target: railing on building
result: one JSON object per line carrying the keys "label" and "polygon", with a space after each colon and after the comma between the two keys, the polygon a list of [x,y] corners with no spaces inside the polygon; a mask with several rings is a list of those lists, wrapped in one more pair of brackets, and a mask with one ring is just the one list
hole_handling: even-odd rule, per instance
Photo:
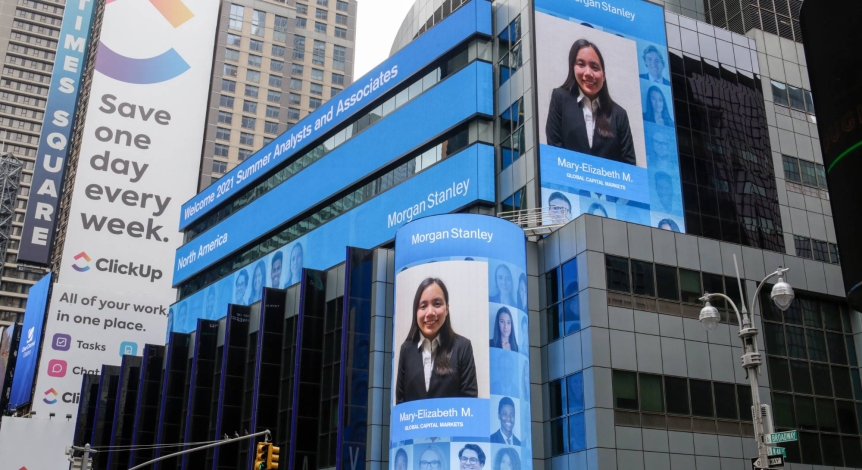
{"label": "railing on building", "polygon": [[21,175],[23,167],[23,162],[10,153],[0,154],[0,276],[1,278],[5,270],[7,251],[10,244],[13,228],[12,224],[14,216],[17,197],[20,186]]}
{"label": "railing on building", "polygon": [[540,237],[551,233],[567,223],[568,214],[563,212],[566,209],[554,207],[542,207],[537,208],[503,212],[498,213],[497,217],[510,221],[521,227],[526,232],[529,237]]}

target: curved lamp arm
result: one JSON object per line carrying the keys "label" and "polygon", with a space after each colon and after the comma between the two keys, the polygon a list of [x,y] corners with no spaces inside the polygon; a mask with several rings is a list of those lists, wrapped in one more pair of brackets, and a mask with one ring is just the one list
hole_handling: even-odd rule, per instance
{"label": "curved lamp arm", "polygon": [[724,294],[718,293],[706,293],[698,300],[705,302],[709,301],[712,297],[719,297],[724,299],[729,303],[736,314],[738,320],[739,328],[742,329],[743,327],[743,319],[735,303],[729,297]]}

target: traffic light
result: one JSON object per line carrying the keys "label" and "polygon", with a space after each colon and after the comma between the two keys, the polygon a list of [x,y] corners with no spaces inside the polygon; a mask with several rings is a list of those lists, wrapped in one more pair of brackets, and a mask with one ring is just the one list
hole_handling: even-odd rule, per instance
{"label": "traffic light", "polygon": [[259,442],[256,446],[255,460],[253,470],[266,470],[268,465],[267,461],[268,455],[268,450],[271,444],[266,442]]}
{"label": "traffic light", "polygon": [[266,470],[274,470],[278,469],[278,465],[280,448],[275,446],[270,443],[268,447],[267,463]]}

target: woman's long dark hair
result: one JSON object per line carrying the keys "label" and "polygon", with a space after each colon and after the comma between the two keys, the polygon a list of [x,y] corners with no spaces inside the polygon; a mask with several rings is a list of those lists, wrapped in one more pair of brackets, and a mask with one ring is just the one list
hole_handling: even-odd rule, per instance
{"label": "woman's long dark hair", "polygon": [[661,117],[665,126],[672,126],[673,122],[670,116],[668,108],[668,104],[661,90],[656,86],[651,86],[648,90],[646,103],[645,106],[645,113],[650,122],[654,122],[654,114],[655,112],[652,106],[651,98],[652,92],[658,93],[662,100],[663,104],[663,108],[661,112]]}
{"label": "woman's long dark hair", "polygon": [[494,461],[493,470],[499,470],[501,466],[503,458],[506,454],[509,456],[512,468],[512,470],[521,470],[521,462],[519,456],[513,448],[504,448],[499,450]]}
{"label": "woman's long dark hair", "polygon": [[[433,360],[434,372],[439,376],[444,376],[453,373],[453,369],[450,366],[450,361],[454,340],[456,334],[451,325],[450,312],[447,311],[447,316],[442,326],[439,331],[439,345],[435,353]],[[437,278],[427,278],[420,283],[416,292],[413,303],[413,321],[406,340],[417,344],[422,336],[419,327],[416,313],[418,310],[422,294],[427,288],[434,284],[438,285],[443,293],[445,302],[448,310],[449,304],[449,296],[448,291],[443,281]]]}
{"label": "woman's long dark hair", "polygon": [[[568,75],[561,88],[565,89],[572,93],[579,91],[578,85],[574,71],[574,67],[577,59],[578,52],[583,48],[590,47],[595,51],[599,58],[601,67],[603,72],[605,71],[605,65],[603,57],[596,45],[586,39],[578,39],[572,46],[569,53],[568,62]],[[598,94],[599,108],[596,119],[596,131],[603,137],[609,138],[613,136],[610,121],[610,116],[614,103],[610,96],[608,88],[607,79],[605,78],[604,84]]]}
{"label": "woman's long dark hair", "polygon": [[502,338],[502,333],[499,325],[500,317],[505,314],[508,315],[512,324],[512,330],[509,339],[509,343],[512,351],[516,352],[518,351],[518,347],[515,334],[515,323],[512,313],[505,307],[501,307],[497,312],[494,324],[494,337],[491,341],[491,347],[499,348],[503,349]]}

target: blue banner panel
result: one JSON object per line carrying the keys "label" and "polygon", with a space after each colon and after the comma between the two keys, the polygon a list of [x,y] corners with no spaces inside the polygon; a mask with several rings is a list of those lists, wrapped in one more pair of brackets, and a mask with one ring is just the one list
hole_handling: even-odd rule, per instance
{"label": "blue banner panel", "polygon": [[483,144],[476,144],[435,165],[363,204],[237,271],[172,306],[169,315],[169,332],[192,332],[197,318],[214,319],[224,316],[228,304],[249,305],[260,300],[264,287],[285,288],[300,281],[302,267],[322,270],[343,262],[346,247],[373,248],[393,238],[398,228],[416,218],[452,212],[477,200],[482,200],[493,203],[494,188],[493,165],[493,148]]}
{"label": "blue banner panel", "polygon": [[511,468],[530,470],[532,466],[529,371],[529,345],[525,234],[519,226],[495,217],[465,214],[450,214],[417,219],[398,230],[395,242],[395,307],[393,330],[392,408],[390,422],[390,469],[415,468],[505,468],[507,458]]}
{"label": "blue banner panel", "polygon": [[68,2],[65,9],[56,54],[54,71],[48,93],[42,130],[38,145],[29,201],[26,212],[17,261],[44,265],[48,264],[53,243],[57,209],[63,182],[69,143],[76,113],[79,88],[89,44],[94,1],[86,0]]}
{"label": "blue banner panel", "polygon": [[478,113],[492,114],[492,69],[490,64],[477,61],[440,83],[418,98],[380,121],[367,131],[356,136],[322,159],[316,162],[209,230],[177,250],[173,281],[176,285],[301,213],[424,143]]}
{"label": "blue banner panel", "polygon": [[272,168],[306,148],[309,143],[340,125],[380,97],[392,90],[436,59],[476,33],[491,34],[491,10],[489,2],[477,1],[465,5],[445,20],[409,44],[403,49],[357,80],[325,105],[302,120],[228,173],[216,184],[210,186],[182,206],[180,224],[181,230],[269,172]]}
{"label": "blue banner panel", "polygon": [[[13,409],[30,402],[39,350],[46,312],[48,295],[51,282],[50,272],[30,288],[24,318],[21,340],[19,346],[17,360],[9,402],[8,409]],[[53,391],[53,395],[46,396],[46,402],[56,400],[57,391]],[[55,365],[62,368],[65,375],[65,363]]]}
{"label": "blue banner panel", "polygon": [[663,7],[641,0],[536,0],[537,62],[539,70],[537,81],[539,110],[541,194],[542,206],[550,209],[545,224],[563,224],[581,214],[588,213],[680,232],[685,230],[668,56]]}

